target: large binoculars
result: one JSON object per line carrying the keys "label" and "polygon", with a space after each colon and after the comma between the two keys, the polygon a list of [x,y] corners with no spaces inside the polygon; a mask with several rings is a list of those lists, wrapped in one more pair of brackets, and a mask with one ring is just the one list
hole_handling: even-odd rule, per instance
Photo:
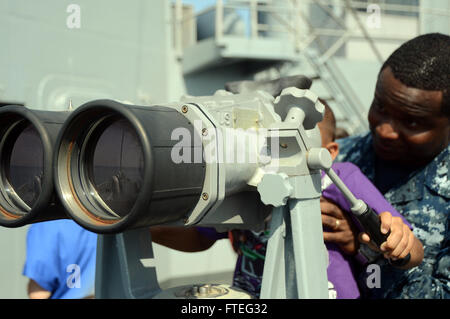
{"label": "large binoculars", "polygon": [[[159,225],[220,225],[232,228],[257,227],[272,210],[262,202],[256,187],[265,173],[274,167],[275,158],[277,167],[288,167],[294,158],[299,166],[306,151],[300,139],[290,136],[275,136],[270,128],[283,123],[294,123],[293,117],[301,116],[295,120],[302,124],[311,140],[306,143],[320,147],[320,136],[315,124],[323,118],[323,106],[310,90],[292,89],[276,98],[263,91],[235,94],[221,90],[209,97],[185,97],[180,102],[157,106],[136,106],[109,100],[98,100],[86,103],[73,111],[43,111],[12,105],[0,108],[0,226],[17,227],[32,223],[62,218],[71,218],[88,230],[98,233],[118,233],[127,229]],[[291,111],[292,103],[297,103],[296,111]]]}

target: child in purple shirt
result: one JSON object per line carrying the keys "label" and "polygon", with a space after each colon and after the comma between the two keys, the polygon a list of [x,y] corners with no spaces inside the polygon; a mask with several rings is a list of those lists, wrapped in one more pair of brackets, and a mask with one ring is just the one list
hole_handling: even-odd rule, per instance
{"label": "child in purple shirt", "polygon": [[[233,285],[243,289],[258,298],[260,293],[266,248],[269,237],[269,231],[257,232],[247,230],[219,233],[212,228],[197,227],[198,231],[203,235],[213,240],[230,237],[234,247],[238,254],[233,280]],[[328,252],[329,262],[327,273],[329,284],[330,298],[347,299],[355,299],[360,297],[360,292],[357,283],[353,257],[343,253],[336,243],[326,242]],[[336,173],[356,197],[364,201],[377,213],[390,212],[393,217],[401,216],[388,202],[370,181],[362,173],[359,168],[351,163],[334,163],[332,166]],[[324,120],[319,125],[322,138],[322,146],[327,148],[334,159],[338,154],[338,144],[334,142],[335,120],[331,109],[326,105]],[[322,196],[335,203],[344,211],[350,212],[350,205],[343,195],[327,176],[322,173]],[[402,216],[403,221],[410,229],[411,227]]]}

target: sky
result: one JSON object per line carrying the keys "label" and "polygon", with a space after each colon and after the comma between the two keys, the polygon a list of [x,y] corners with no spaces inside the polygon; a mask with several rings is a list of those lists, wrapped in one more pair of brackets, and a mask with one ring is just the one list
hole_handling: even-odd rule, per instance
{"label": "sky", "polygon": [[216,0],[183,0],[181,1],[185,4],[191,4],[194,6],[194,10],[197,11],[199,11],[207,7],[214,5],[216,2]]}

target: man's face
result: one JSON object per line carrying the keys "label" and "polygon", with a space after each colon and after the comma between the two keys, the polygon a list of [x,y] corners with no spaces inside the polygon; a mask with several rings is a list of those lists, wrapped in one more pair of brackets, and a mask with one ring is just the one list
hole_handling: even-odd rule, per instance
{"label": "man's face", "polygon": [[442,91],[429,91],[408,87],[395,78],[390,67],[386,67],[381,73],[378,79],[374,99],[370,108],[368,118],[373,138],[373,145],[377,156],[384,160],[415,167],[426,164],[442,151],[449,144],[450,136],[450,129],[449,118],[441,112],[442,96]]}

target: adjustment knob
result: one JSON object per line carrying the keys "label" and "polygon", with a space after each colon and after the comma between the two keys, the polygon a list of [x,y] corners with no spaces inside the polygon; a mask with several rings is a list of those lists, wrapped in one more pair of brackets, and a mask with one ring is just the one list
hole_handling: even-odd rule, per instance
{"label": "adjustment knob", "polygon": [[290,184],[287,175],[283,173],[275,174],[277,173],[266,173],[263,177],[257,187],[259,193],[262,201],[265,205],[273,205],[274,207],[278,207],[286,205],[287,201],[292,194],[293,188]]}
{"label": "adjustment knob", "polygon": [[303,121],[303,127],[307,130],[312,129],[318,122],[322,121],[325,109],[324,105],[319,100],[318,96],[310,90],[305,90],[291,87],[283,90],[279,96],[275,99],[274,104],[275,113],[276,111],[284,121],[289,121],[288,114],[293,111],[292,108],[297,108],[302,110],[304,114],[304,119],[299,119]]}

